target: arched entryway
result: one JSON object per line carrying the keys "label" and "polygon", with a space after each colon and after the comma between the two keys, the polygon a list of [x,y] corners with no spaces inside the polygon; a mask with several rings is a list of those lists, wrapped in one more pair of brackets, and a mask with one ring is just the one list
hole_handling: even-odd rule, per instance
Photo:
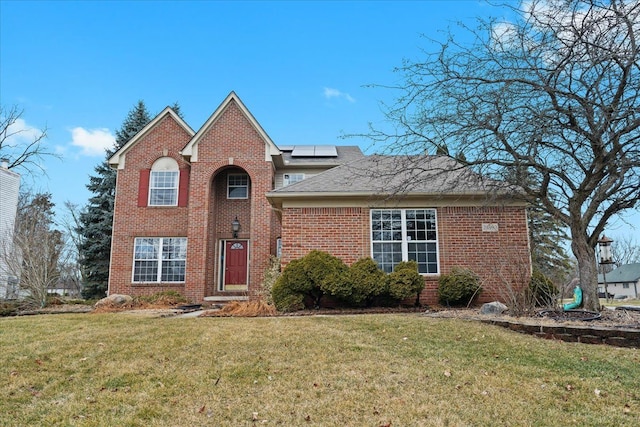
{"label": "arched entryway", "polygon": [[217,172],[211,182],[208,229],[209,252],[207,259],[212,261],[207,267],[207,292],[208,296],[219,295],[226,295],[231,296],[245,294],[248,290],[250,280],[251,216],[251,179],[246,170],[236,166],[229,166]]}

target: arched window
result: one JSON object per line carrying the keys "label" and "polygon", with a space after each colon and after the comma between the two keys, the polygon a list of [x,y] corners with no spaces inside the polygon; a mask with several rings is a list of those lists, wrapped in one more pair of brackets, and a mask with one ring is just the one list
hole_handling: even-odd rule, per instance
{"label": "arched window", "polygon": [[162,157],[155,161],[151,170],[149,183],[148,206],[178,206],[179,171],[178,162],[170,157]]}

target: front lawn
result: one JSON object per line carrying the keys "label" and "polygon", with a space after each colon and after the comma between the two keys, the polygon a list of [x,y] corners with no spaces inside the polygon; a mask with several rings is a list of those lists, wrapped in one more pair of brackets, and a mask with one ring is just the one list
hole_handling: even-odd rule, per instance
{"label": "front lawn", "polygon": [[434,319],[415,314],[253,318],[148,318],[123,314],[78,314],[0,318],[0,426],[48,425],[83,426],[246,426],[269,425],[298,426],[487,426],[504,425],[567,426],[640,425],[640,354],[639,350],[541,340],[497,327],[454,319]]}

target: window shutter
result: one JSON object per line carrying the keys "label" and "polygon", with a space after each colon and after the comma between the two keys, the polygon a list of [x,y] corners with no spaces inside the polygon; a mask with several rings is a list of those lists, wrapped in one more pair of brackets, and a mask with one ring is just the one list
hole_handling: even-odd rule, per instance
{"label": "window shutter", "polygon": [[147,207],[148,197],[149,185],[150,175],[151,169],[144,169],[140,170],[140,174],[138,192],[138,207]]}
{"label": "window shutter", "polygon": [[179,178],[178,195],[178,207],[186,207],[188,202],[189,182],[190,173],[189,169],[185,168],[180,170]]}

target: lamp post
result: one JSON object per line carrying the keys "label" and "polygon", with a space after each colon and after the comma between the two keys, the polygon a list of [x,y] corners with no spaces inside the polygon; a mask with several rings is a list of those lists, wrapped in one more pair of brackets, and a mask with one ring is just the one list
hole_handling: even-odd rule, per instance
{"label": "lamp post", "polygon": [[599,247],[600,257],[599,263],[602,265],[603,278],[605,295],[606,302],[609,302],[609,297],[607,284],[606,279],[606,266],[614,263],[612,256],[611,247],[612,239],[603,234],[601,238],[597,242]]}
{"label": "lamp post", "polygon": [[237,215],[231,224],[232,226],[233,239],[238,238],[238,233],[240,229],[240,223],[237,217]]}

